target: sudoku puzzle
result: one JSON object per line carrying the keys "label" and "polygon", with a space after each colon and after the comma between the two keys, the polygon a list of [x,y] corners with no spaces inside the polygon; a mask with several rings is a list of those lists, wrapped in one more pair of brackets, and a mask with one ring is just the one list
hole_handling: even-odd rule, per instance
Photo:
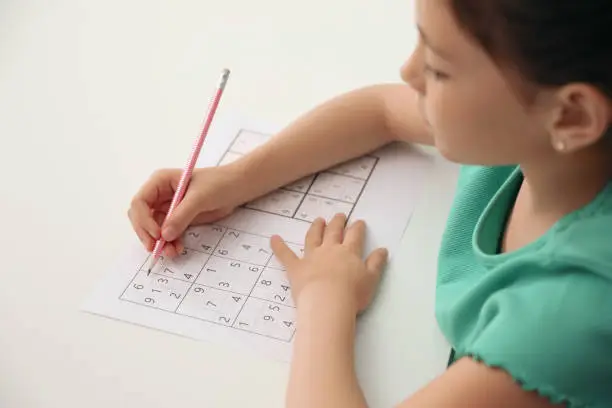
{"label": "sudoku puzzle", "polygon": [[[283,267],[272,254],[268,237],[249,231],[213,224],[190,227],[184,234],[185,251],[174,259],[162,258],[148,277],[145,268],[149,261],[145,258],[133,277],[118,299],[176,314],[252,333],[285,342],[291,342],[295,332],[295,310],[290,287]],[[328,219],[338,212],[343,212],[349,217],[363,192],[378,161],[378,157],[364,156],[302,179],[244,205],[248,209],[304,222],[311,222],[318,217]],[[264,143],[271,136],[243,129],[237,135],[219,162],[223,164],[233,161]],[[298,256],[304,250],[301,244],[287,242]]]}

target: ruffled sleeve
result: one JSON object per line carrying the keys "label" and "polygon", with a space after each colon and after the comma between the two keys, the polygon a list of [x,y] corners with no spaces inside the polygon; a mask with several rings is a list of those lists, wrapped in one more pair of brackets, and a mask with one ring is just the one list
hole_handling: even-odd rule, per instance
{"label": "ruffled sleeve", "polygon": [[489,366],[501,368],[510,374],[525,390],[536,391],[556,403],[566,402],[570,407],[612,407],[612,283],[596,271],[573,268],[555,269],[548,265],[545,272],[537,270],[521,270],[522,278],[515,281],[511,279],[487,299],[482,306],[472,338],[457,345],[457,356],[469,356]]}

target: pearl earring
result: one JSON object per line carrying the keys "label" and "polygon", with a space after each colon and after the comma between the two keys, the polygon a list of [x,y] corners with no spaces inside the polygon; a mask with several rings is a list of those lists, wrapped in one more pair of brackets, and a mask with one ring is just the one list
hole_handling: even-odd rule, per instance
{"label": "pearl earring", "polygon": [[567,146],[565,141],[561,140],[560,140],[555,143],[556,150],[562,152],[566,150]]}

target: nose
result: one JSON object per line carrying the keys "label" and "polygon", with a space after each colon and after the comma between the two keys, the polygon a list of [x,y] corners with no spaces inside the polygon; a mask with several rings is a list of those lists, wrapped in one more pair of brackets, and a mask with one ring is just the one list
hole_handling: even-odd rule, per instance
{"label": "nose", "polygon": [[422,95],[425,94],[425,78],[423,74],[423,67],[424,63],[423,58],[423,51],[421,45],[419,45],[407,61],[401,66],[400,72],[402,80],[412,87],[417,92]]}

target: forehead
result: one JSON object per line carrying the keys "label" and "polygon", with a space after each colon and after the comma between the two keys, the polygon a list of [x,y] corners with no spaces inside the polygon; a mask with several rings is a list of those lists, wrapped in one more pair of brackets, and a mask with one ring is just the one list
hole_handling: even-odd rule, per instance
{"label": "forehead", "polygon": [[459,28],[452,14],[449,2],[451,0],[415,0],[416,22],[425,33],[429,37],[433,40],[448,42],[452,44],[454,39],[460,32]]}
{"label": "forehead", "polygon": [[415,0],[415,9],[416,23],[431,45],[441,49],[446,50],[453,55],[453,60],[461,61],[469,65],[486,63],[490,63],[488,56],[481,48],[458,24],[451,7],[450,0]]}

